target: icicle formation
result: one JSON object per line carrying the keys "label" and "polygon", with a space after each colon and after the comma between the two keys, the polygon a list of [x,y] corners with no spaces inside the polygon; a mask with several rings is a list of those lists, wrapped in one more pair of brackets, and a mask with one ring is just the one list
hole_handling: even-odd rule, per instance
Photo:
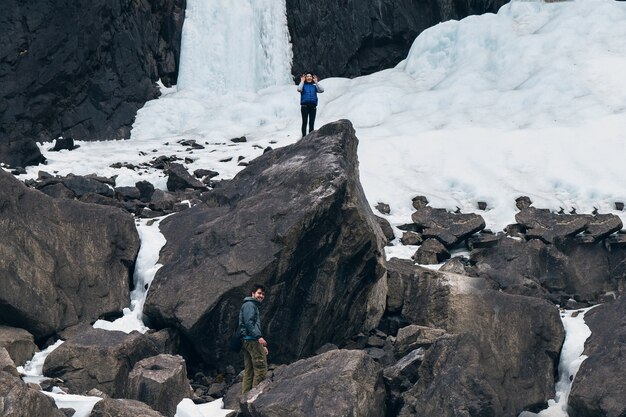
{"label": "icicle formation", "polygon": [[272,85],[289,83],[291,79],[290,71],[292,55],[286,17],[285,1],[269,0],[188,0],[182,37],[180,74],[178,86],[179,90],[202,89],[209,93],[221,94],[234,91],[254,91]]}

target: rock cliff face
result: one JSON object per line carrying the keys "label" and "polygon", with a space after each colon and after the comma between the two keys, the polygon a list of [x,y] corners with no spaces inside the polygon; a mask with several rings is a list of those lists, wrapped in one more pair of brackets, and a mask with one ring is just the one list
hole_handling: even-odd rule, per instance
{"label": "rock cliff face", "polygon": [[424,30],[440,22],[452,19],[460,19],[470,15],[496,11],[509,1],[503,0],[434,0],[430,1],[418,0],[347,0],[339,2],[332,0],[321,0],[313,2],[306,0],[287,0],[287,13],[289,29],[293,47],[293,74],[298,75],[304,71],[312,70],[324,78],[331,76],[351,77],[368,74],[394,66],[405,58],[415,38]]}
{"label": "rock cliff face", "polygon": [[47,141],[63,135],[83,140],[127,139],[137,110],[148,100],[157,97],[158,93],[155,83],[160,77],[166,85],[175,83],[177,77],[181,30],[184,16],[185,0],[99,0],[83,3],[62,0],[58,2],[40,0],[26,3],[15,0],[7,0],[0,18],[0,130],[0,161],[15,166],[24,166],[41,162],[42,158],[33,141]]}

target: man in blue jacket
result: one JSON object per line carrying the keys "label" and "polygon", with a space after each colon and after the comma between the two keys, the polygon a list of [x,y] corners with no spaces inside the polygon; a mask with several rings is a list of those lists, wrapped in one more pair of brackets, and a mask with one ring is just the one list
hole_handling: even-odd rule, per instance
{"label": "man in blue jacket", "polygon": [[297,89],[301,93],[300,105],[301,103],[302,125],[302,136],[304,137],[306,134],[307,119],[308,119],[309,129],[309,133],[314,130],[314,126],[318,101],[317,93],[325,92],[322,86],[318,84],[318,77],[309,72],[301,75],[301,79]]}
{"label": "man in blue jacket", "polygon": [[259,312],[259,306],[265,297],[265,287],[259,284],[255,284],[252,289],[251,296],[245,298],[240,310],[239,319],[239,329],[243,339],[244,373],[242,387],[243,395],[265,379],[268,371],[267,356],[267,342],[262,336]]}

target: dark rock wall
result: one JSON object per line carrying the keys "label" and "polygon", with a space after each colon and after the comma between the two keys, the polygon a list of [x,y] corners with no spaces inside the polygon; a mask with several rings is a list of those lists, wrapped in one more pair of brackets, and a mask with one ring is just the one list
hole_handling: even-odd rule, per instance
{"label": "dark rock wall", "polygon": [[320,0],[313,2],[306,0],[287,0],[287,13],[289,29],[293,48],[293,60],[292,73],[296,76],[305,71],[312,70],[324,78],[332,76],[351,77],[368,74],[394,66],[405,58],[415,38],[424,30],[440,22],[452,19],[460,19],[469,15],[496,11],[509,1],[503,0],[373,0]]}
{"label": "dark rock wall", "polygon": [[167,86],[176,82],[180,49],[180,39],[186,0],[98,0],[82,3],[65,0],[58,1],[40,0],[29,2],[6,0],[0,18],[0,161],[16,167],[39,163],[42,158],[32,141],[48,141],[62,134],[81,140],[102,140],[127,138],[137,110],[148,100],[159,96],[155,83],[160,77]]}

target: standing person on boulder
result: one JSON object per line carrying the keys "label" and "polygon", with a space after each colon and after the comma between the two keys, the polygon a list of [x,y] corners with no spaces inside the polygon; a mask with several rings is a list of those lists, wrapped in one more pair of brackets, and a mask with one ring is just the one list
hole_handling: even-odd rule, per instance
{"label": "standing person on boulder", "polygon": [[268,371],[267,356],[268,352],[266,347],[268,342],[262,336],[259,310],[259,306],[265,297],[265,286],[256,283],[251,290],[251,295],[245,298],[240,310],[239,319],[239,329],[243,339],[244,373],[242,387],[243,395],[265,379]]}
{"label": "standing person on boulder", "polygon": [[310,72],[301,75],[301,79],[297,89],[301,93],[300,105],[301,103],[302,126],[302,136],[304,137],[306,134],[307,119],[308,119],[309,129],[309,134],[314,130],[314,126],[318,101],[317,93],[325,92],[322,86],[318,84],[318,77]]}

